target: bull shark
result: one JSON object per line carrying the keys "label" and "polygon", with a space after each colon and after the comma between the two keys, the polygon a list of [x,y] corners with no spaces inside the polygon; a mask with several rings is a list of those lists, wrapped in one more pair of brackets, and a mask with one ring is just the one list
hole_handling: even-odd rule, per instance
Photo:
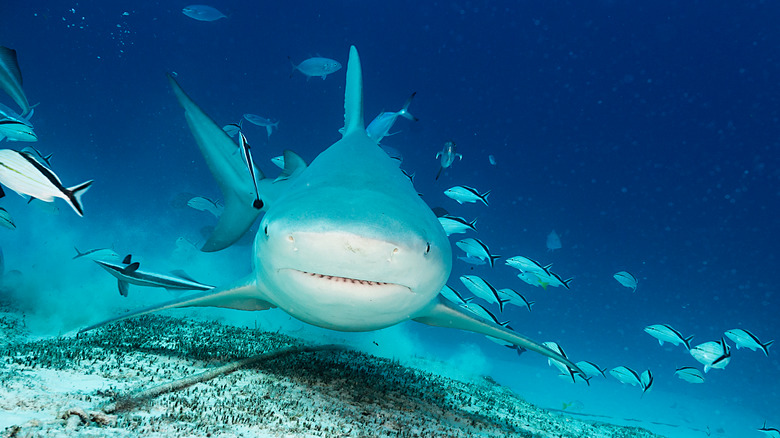
{"label": "bull shark", "polygon": [[254,242],[251,275],[236,283],[127,313],[83,329],[80,333],[107,323],[166,309],[190,307],[218,307],[254,311],[278,308],[299,320],[323,328],[347,332],[373,331],[411,320],[431,326],[448,327],[490,336],[548,357],[575,373],[582,373],[575,363],[559,353],[521,334],[482,318],[442,297],[440,292],[450,276],[453,258],[449,240],[437,218],[393,160],[366,134],[363,115],[363,90],[361,66],[357,50],[350,47],[345,94],[345,127],[342,138],[322,152],[308,165],[289,151],[285,152],[284,179],[264,178],[259,171],[258,193],[263,205],[259,210],[253,206],[256,194],[232,139],[190,99],[169,74],[169,81],[179,102],[185,110],[185,118],[223,193],[225,210],[203,250],[214,251],[229,246],[250,227],[260,212],[264,213]]}

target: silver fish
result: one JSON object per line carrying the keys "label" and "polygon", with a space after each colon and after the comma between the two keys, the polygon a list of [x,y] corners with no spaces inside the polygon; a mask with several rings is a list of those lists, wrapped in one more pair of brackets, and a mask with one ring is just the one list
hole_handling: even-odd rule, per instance
{"label": "silver fish", "polygon": [[440,167],[434,180],[438,180],[443,170],[450,167],[456,159],[462,160],[462,155],[456,152],[456,144],[452,141],[447,141],[443,147],[442,151],[436,153],[436,159],[440,159]]}
{"label": "silver fish", "polygon": [[270,138],[274,128],[278,128],[279,121],[274,122],[270,119],[265,118],[254,114],[244,114],[243,117],[246,120],[258,126],[266,128],[268,138]]}
{"label": "silver fish", "polygon": [[661,346],[665,342],[669,342],[676,346],[681,343],[685,346],[687,350],[690,350],[690,341],[694,336],[692,335],[686,338],[678,331],[667,324],[658,324],[645,327],[644,331],[646,332],[658,340]]}
{"label": "silver fish", "polygon": [[332,59],[320,57],[314,57],[306,59],[296,66],[290,59],[293,68],[290,77],[292,77],[295,70],[299,71],[307,77],[307,80],[313,77],[320,77],[324,80],[330,74],[334,73],[342,68],[342,65],[337,61]]}
{"label": "silver fish", "polygon": [[31,109],[27,117],[23,117],[4,105],[0,103],[0,140],[6,138],[10,141],[36,142],[38,139],[33,126],[29,119],[34,111]]}
{"label": "silver fish", "polygon": [[701,372],[697,368],[691,367],[682,367],[675,370],[674,374],[681,379],[688,382],[693,383],[703,383],[705,380],[705,378]]}
{"label": "silver fish", "polygon": [[29,153],[16,151],[3,148],[0,152],[0,183],[5,186],[23,196],[30,196],[45,202],[53,202],[55,197],[62,198],[70,205],[79,216],[83,216],[83,208],[81,202],[81,197],[91,186],[92,180],[83,183],[69,188],[64,187],[55,173],[50,169],[42,164]]}
{"label": "silver fish", "polygon": [[209,22],[218,20],[222,18],[226,18],[228,17],[215,8],[205,5],[190,5],[183,8],[182,13],[187,16],[196,20]]}
{"label": "silver fish", "polygon": [[554,229],[548,234],[546,244],[548,252],[551,252],[561,248],[562,247],[561,240],[559,236]]}
{"label": "silver fish", "polygon": [[490,193],[490,190],[480,194],[478,190],[474,188],[466,186],[454,186],[444,191],[445,195],[461,204],[465,202],[473,203],[479,200],[487,206],[488,204],[487,199]]}
{"label": "silver fish", "polygon": [[214,215],[215,217],[219,218],[224,210],[224,206],[222,204],[208,198],[200,196],[195,196],[187,201],[187,206],[200,211],[207,211]]}
{"label": "silver fish", "polygon": [[614,274],[613,276],[619,283],[625,287],[633,289],[632,290],[634,293],[638,285],[638,280],[630,273],[626,271],[621,271]]}
{"label": "silver fish", "polygon": [[486,261],[492,267],[494,267],[494,261],[502,256],[496,255],[492,255],[487,245],[478,239],[474,238],[467,238],[456,242],[456,246],[463,250],[468,256],[478,258]]}
{"label": "silver fish", "polygon": [[475,225],[477,220],[475,219],[470,222],[461,217],[447,215],[443,215],[438,218],[447,235],[449,236],[453,234],[465,233],[469,230],[476,231]]}
{"label": "silver fish", "polygon": [[412,121],[418,121],[418,119],[408,112],[408,108],[416,93],[415,91],[407,100],[403,107],[399,110],[395,112],[382,112],[370,123],[366,129],[366,132],[369,137],[378,143],[385,137],[391,135],[389,132],[392,127],[399,116],[406,118]]}
{"label": "silver fish", "polygon": [[757,349],[761,349],[768,358],[768,352],[769,346],[773,344],[774,341],[770,341],[763,343],[754,335],[749,331],[742,329],[732,329],[725,332],[725,336],[732,340],[736,344],[737,350],[742,347],[750,349],[754,351]]}
{"label": "silver fish", "polygon": [[690,349],[690,354],[698,361],[703,364],[705,373],[714,368],[721,369],[726,367],[730,361],[730,348],[723,338],[719,341],[711,341],[700,344]]}

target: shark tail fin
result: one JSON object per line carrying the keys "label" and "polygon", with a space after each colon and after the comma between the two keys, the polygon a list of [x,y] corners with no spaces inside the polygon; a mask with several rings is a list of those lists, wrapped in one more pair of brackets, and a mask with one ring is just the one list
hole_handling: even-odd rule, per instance
{"label": "shark tail fin", "polygon": [[79,216],[83,216],[83,208],[81,200],[81,196],[88,190],[93,182],[91,179],[77,186],[72,187],[68,188],[64,191],[67,197],[68,202],[74,210]]}
{"label": "shark tail fin", "polygon": [[491,336],[513,344],[521,348],[539,353],[568,367],[574,372],[584,376],[585,374],[574,362],[541,344],[507,328],[468,314],[454,305],[443,299],[440,299],[420,314],[412,318],[414,321],[433,326],[453,328]]}
{"label": "shark tail fin", "polygon": [[234,286],[216,289],[193,294],[180,298],[120,315],[79,330],[79,334],[89,331],[107,324],[120,321],[134,317],[169,309],[192,307],[218,307],[242,310],[265,310],[275,307],[270,303],[263,300],[258,292],[255,281],[251,279],[240,282]]}
{"label": "shark tail fin", "polygon": [[363,109],[363,91],[362,70],[358,52],[354,46],[351,46],[347,68],[347,73],[345,93],[345,124],[344,137],[356,132],[365,132]]}

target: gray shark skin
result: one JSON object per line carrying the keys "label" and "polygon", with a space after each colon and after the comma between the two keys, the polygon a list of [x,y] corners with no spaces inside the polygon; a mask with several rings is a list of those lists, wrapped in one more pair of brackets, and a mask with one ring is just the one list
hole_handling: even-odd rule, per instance
{"label": "gray shark skin", "polygon": [[[301,163],[284,171],[285,179],[274,182],[269,178],[261,180],[258,189],[264,211],[253,249],[253,271],[249,277],[230,286],[199,293],[129,313],[81,330],[85,331],[106,323],[165,309],[200,306],[209,306],[248,310],[279,308],[297,319],[316,326],[339,331],[372,331],[410,320],[433,326],[454,328],[491,336],[551,358],[582,374],[573,362],[541,344],[511,330],[480,318],[438,295],[450,276],[452,255],[450,243],[439,221],[392,159],[368,137],[364,128],[362,73],[357,50],[352,46],[349,57],[345,98],[345,127],[342,139],[325,150],[307,166]],[[171,83],[186,112],[188,122],[210,166],[223,191],[240,192],[240,208],[229,209],[227,193],[225,210],[219,224],[237,224],[235,229],[223,228],[221,232],[228,235],[244,233],[242,220],[226,216],[248,212],[255,194],[234,144],[222,140],[230,138],[184,94],[171,77]]]}

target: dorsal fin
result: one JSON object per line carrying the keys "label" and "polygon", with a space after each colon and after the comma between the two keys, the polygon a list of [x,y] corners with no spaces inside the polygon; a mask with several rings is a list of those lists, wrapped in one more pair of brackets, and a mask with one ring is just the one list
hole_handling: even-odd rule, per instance
{"label": "dorsal fin", "polygon": [[345,129],[343,134],[344,138],[354,132],[365,131],[363,112],[363,95],[362,72],[359,56],[356,48],[351,45],[347,67],[345,94]]}

